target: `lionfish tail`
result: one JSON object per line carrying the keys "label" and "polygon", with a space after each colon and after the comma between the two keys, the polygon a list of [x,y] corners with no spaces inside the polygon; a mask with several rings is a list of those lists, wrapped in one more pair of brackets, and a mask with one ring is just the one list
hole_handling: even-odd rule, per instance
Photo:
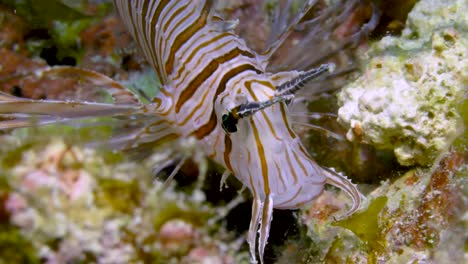
{"label": "lionfish tail", "polygon": [[343,215],[337,219],[342,219],[347,217],[354,213],[355,211],[359,209],[361,204],[365,197],[359,190],[356,185],[351,182],[346,176],[340,174],[331,168],[323,168],[326,178],[326,183],[337,187],[347,193],[351,198],[353,202],[351,208]]}

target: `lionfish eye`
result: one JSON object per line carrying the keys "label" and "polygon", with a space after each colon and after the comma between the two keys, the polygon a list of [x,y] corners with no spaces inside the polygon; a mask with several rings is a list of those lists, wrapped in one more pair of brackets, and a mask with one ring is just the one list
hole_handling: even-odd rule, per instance
{"label": "lionfish eye", "polygon": [[228,114],[224,114],[222,117],[222,126],[226,133],[232,133],[237,132],[237,125],[238,119],[235,118],[231,112]]}
{"label": "lionfish eye", "polygon": [[274,104],[287,100],[291,100],[295,96],[290,94],[276,96],[269,100],[265,101],[257,102],[258,101],[249,102],[239,105],[230,111],[222,116],[222,126],[226,133],[233,133],[237,131],[237,123],[240,118],[246,118],[252,116],[257,112],[269,107]]}

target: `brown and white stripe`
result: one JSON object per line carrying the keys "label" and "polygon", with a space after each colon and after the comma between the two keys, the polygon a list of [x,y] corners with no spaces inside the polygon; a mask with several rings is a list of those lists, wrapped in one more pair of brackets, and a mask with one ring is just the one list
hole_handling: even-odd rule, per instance
{"label": "brown and white stripe", "polygon": [[[232,173],[251,190],[254,198],[250,228],[248,236],[252,262],[256,262],[256,234],[259,229],[259,241],[258,252],[262,263],[264,249],[267,241],[273,208],[297,208],[312,200],[321,193],[326,182],[339,186],[352,195],[354,203],[353,211],[359,206],[361,197],[354,185],[345,178],[323,169],[316,164],[307,152],[292,129],[288,120],[287,106],[282,102],[272,105],[247,118],[240,119],[235,133],[226,133],[221,126],[223,115],[240,104],[248,102],[265,102],[278,95],[277,86],[282,88],[305,74],[297,71],[275,73],[267,73],[266,68],[270,54],[259,55],[249,48],[244,41],[228,29],[232,27],[213,12],[212,1],[202,0],[163,0],[159,1],[139,0],[113,0],[123,21],[163,83],[162,90],[146,110],[163,117],[181,137],[195,136],[205,154],[224,166],[227,173]],[[274,51],[287,34],[281,34],[279,40],[267,51]],[[146,129],[139,136],[148,134],[150,130]],[[310,2],[305,7],[310,8]],[[303,9],[302,14],[308,13]]]}
{"label": "brown and white stripe", "polygon": [[29,116],[39,116],[37,124],[48,124],[57,121],[98,116],[120,116],[145,117],[143,128],[112,139],[110,144],[118,148],[151,147],[165,141],[172,141],[192,136],[203,153],[226,168],[225,175],[232,174],[251,190],[254,199],[248,238],[252,262],[256,262],[256,245],[258,232],[258,253],[261,262],[268,237],[273,208],[287,209],[299,207],[311,201],[321,193],[326,183],[336,185],[354,198],[350,213],[357,209],[361,201],[361,195],[355,186],[343,176],[317,165],[308,153],[291,127],[286,103],[304,83],[330,70],[332,64],[327,64],[314,70],[271,73],[266,70],[271,56],[317,1],[306,1],[303,9],[293,21],[266,49],[265,54],[259,54],[250,49],[232,30],[232,23],[225,21],[213,11],[214,1],[206,0],[113,0],[123,21],[163,84],[161,91],[149,104],[142,104],[127,90],[109,78],[93,72],[60,67],[47,70],[48,74],[61,75],[80,74],[87,81],[100,86],[105,86],[114,99],[114,104],[66,101],[31,100],[0,94],[0,117],[8,116],[0,121],[0,129],[27,126]]}

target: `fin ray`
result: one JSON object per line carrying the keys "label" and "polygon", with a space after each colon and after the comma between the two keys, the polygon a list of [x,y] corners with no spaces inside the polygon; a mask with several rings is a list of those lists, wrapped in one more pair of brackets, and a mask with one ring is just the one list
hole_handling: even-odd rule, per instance
{"label": "fin ray", "polygon": [[263,209],[261,221],[261,226],[259,232],[259,240],[258,251],[260,259],[260,263],[264,264],[264,260],[263,258],[264,252],[267,242],[269,235],[271,223],[273,216],[273,200],[271,194],[265,198],[265,199],[263,203]]}
{"label": "fin ray", "polygon": [[327,183],[337,187],[345,192],[349,195],[353,202],[351,208],[343,215],[339,219],[347,217],[352,214],[357,210],[358,210],[362,202],[365,198],[363,194],[359,190],[355,184],[354,184],[348,179],[344,176],[336,172],[332,169],[327,168],[323,168],[327,179],[326,180]]}

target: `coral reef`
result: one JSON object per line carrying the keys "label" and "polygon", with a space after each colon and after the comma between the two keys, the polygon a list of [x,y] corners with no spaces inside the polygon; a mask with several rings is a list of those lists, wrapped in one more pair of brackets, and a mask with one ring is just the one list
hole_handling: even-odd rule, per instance
{"label": "coral reef", "polygon": [[[345,194],[329,187],[313,204],[298,211],[275,211],[272,224],[283,228],[273,228],[266,250],[266,263],[465,263],[467,257],[468,135],[456,138],[461,130],[461,118],[468,122],[468,102],[461,102],[467,86],[468,6],[466,0],[434,1],[421,0],[414,6],[400,37],[388,36],[373,44],[362,61],[367,64],[364,74],[340,93],[340,120],[348,129],[347,137],[355,142],[332,140],[325,134],[319,143],[318,136],[306,131],[301,135],[320,150],[309,150],[321,166],[353,168],[349,176],[366,183],[358,185],[368,199],[361,211],[346,219],[337,220],[350,202]],[[238,206],[243,197],[238,194],[239,183],[230,177],[229,188],[219,192],[219,175],[207,173],[204,185],[197,176],[203,169],[187,162],[176,179],[184,179],[166,188],[152,173],[153,168],[181,150],[172,146],[145,159],[131,159],[127,154],[86,148],[85,142],[104,141],[112,135],[112,129],[131,129],[132,124],[118,124],[103,120],[93,120],[83,123],[0,132],[0,263],[249,263],[244,237],[249,224],[247,214],[251,211],[250,202]],[[115,15],[97,12],[104,1],[90,1],[82,7],[72,7],[82,14],[102,14],[90,23],[87,17],[77,25],[72,21],[57,22],[45,17],[47,26],[52,28],[52,35],[38,39],[28,23],[4,7],[0,7],[0,63],[0,90],[24,97],[58,99],[97,99],[92,86],[68,78],[59,79],[31,74],[48,66],[48,60],[41,55],[46,48],[66,46],[64,52],[76,59],[77,65],[101,72],[120,81],[144,100],[153,95],[160,84],[153,72],[144,65],[131,44],[131,40]],[[238,31],[260,50],[265,39],[262,11],[255,6],[259,0],[223,1],[233,18],[239,18]],[[328,101],[336,99],[331,96],[317,101],[300,111],[334,112]],[[320,125],[341,134],[331,113]],[[353,21],[348,21],[334,33],[352,32]],[[324,142],[336,150],[335,154],[321,155]],[[368,143],[384,149],[376,159],[373,147],[355,141]],[[392,154],[393,150],[402,165],[415,165],[409,169],[397,165]],[[388,11],[401,22],[407,14],[394,14],[395,10]],[[294,43],[301,35],[296,31],[289,42]],[[289,43],[279,56],[288,56]],[[59,53],[51,61],[64,62]],[[416,1],[407,1],[406,10]],[[345,165],[330,162],[335,158]],[[161,171],[170,174],[170,166]]]}
{"label": "coral reef", "polygon": [[468,120],[467,103],[465,97],[468,77],[466,12],[468,6],[466,1],[430,1],[420,0],[409,15],[406,27],[400,37],[385,37],[373,45],[363,60],[367,65],[363,75],[339,93],[340,108],[339,113],[340,121],[349,128],[347,136],[351,140],[368,142],[379,147],[393,149],[401,165],[414,165],[410,170],[397,172],[394,167],[387,167],[395,176],[377,184],[359,186],[366,194],[367,203],[361,211],[346,219],[331,221],[332,216],[345,210],[346,200],[342,194],[329,189],[311,206],[301,211],[300,218],[308,227],[302,236],[303,244],[307,244],[308,251],[296,254],[287,253],[288,259],[295,255],[298,262],[321,263],[463,263],[467,261],[466,246],[468,159],[468,133],[463,133],[462,122]]}
{"label": "coral reef", "polygon": [[468,6],[465,0],[455,0],[451,1],[419,1],[410,13],[401,37],[388,36],[373,45],[366,55],[369,61],[361,77],[344,88],[339,94],[338,102],[341,106],[338,113],[340,122],[348,128],[347,136],[349,140],[368,143],[383,149],[393,149],[399,163],[406,166],[415,165],[429,165],[442,153],[447,149],[462,129],[462,123],[457,108],[463,99],[468,84],[468,31],[466,17]]}
{"label": "coral reef", "polygon": [[[29,263],[37,262],[41,259],[48,263],[68,263],[78,261],[105,263],[141,263],[148,261],[155,263],[206,263],[207,259],[215,259],[215,263],[237,263],[244,257],[248,260],[248,254],[238,254],[238,243],[235,236],[229,234],[214,221],[224,206],[214,207],[207,204],[204,194],[198,190],[189,193],[176,191],[171,187],[163,189],[163,183],[155,181],[151,173],[151,168],[159,158],[157,153],[144,162],[133,162],[125,159],[123,155],[102,150],[98,151],[81,147],[78,142],[62,141],[58,135],[55,139],[50,139],[49,135],[60,134],[67,137],[63,129],[51,127],[31,130],[18,130],[11,135],[5,135],[0,138],[2,145],[0,156],[1,172],[2,222],[6,222],[10,227],[0,229],[0,244],[9,247],[13,245],[24,245],[23,259],[27,259]],[[15,260],[5,253],[0,258],[5,261]],[[77,130],[70,130],[72,134]]]}
{"label": "coral reef", "polygon": [[294,258],[297,263],[455,263],[466,263],[465,242],[467,238],[466,229],[467,187],[468,173],[466,150],[463,155],[457,151],[452,151],[436,165],[437,169],[418,169],[409,171],[393,182],[387,181],[373,189],[367,196],[367,206],[347,219],[333,221],[332,215],[336,215],[337,210],[343,211],[346,203],[346,196],[327,190],[311,207],[302,210],[300,219],[307,227],[298,241],[308,248],[286,253],[287,259]]}

